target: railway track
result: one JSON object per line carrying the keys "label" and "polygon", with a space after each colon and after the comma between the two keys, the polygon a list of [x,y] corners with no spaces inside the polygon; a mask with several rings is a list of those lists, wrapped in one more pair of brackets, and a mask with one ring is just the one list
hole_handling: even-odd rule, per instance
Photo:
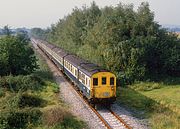
{"label": "railway track", "polygon": [[124,121],[122,124],[122,119],[118,116],[111,110],[107,109],[100,109],[102,110],[97,110],[97,111],[106,121],[106,123],[107,121],[110,127],[107,128],[111,129],[131,129]]}
{"label": "railway track", "polygon": [[[73,85],[72,87],[73,89],[82,99],[89,107],[98,117],[100,120],[104,125],[107,129],[132,129],[132,127],[131,127],[118,115],[110,109],[106,108],[100,109],[96,109],[90,105],[86,99],[84,99],[83,95],[79,92],[77,90],[75,86]],[[62,73],[62,72],[51,59],[49,59],[49,58],[37,45],[33,44],[33,47],[34,45],[35,49],[39,49],[48,59],[49,60],[52,62],[56,68],[57,71],[61,73],[58,74]],[[68,80],[66,76],[67,83],[68,81],[72,86],[72,82],[69,81],[69,78]]]}
{"label": "railway track", "polygon": [[98,117],[101,121],[106,127],[108,129],[132,129],[132,127],[131,127],[118,115],[112,110],[104,107],[103,109],[96,109],[89,104],[86,100],[87,99],[84,99],[82,94],[76,90],[77,89],[73,86],[74,91],[78,94],[91,109]]}

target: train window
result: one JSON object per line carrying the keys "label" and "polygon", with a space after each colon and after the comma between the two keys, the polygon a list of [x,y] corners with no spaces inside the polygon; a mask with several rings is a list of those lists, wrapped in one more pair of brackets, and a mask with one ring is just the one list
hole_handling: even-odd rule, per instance
{"label": "train window", "polygon": [[86,86],[88,82],[87,76],[86,79]]}
{"label": "train window", "polygon": [[72,72],[74,75],[74,67],[72,67]]}
{"label": "train window", "polygon": [[85,75],[82,73],[81,75],[82,83],[85,84]]}
{"label": "train window", "polygon": [[106,77],[102,77],[102,85],[106,85]]}
{"label": "train window", "polygon": [[111,77],[110,80],[110,85],[114,85],[114,77]]}
{"label": "train window", "polygon": [[75,76],[77,76],[77,70],[75,68]]}
{"label": "train window", "polygon": [[93,78],[93,85],[96,86],[98,85],[98,78]]}

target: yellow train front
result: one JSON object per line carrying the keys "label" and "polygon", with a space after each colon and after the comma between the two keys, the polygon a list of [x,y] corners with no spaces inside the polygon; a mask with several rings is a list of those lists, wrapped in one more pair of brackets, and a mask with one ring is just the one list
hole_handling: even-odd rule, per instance
{"label": "yellow train front", "polygon": [[91,100],[90,98],[91,103],[97,104],[101,103],[105,104],[109,104],[113,103],[116,99],[116,79],[115,75],[110,72],[102,71],[104,72],[100,72],[94,73],[91,77],[91,83],[92,81],[91,88]]}

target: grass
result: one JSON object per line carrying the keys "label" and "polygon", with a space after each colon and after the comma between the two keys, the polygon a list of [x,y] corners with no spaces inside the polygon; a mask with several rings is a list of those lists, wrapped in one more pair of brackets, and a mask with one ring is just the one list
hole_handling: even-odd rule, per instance
{"label": "grass", "polygon": [[179,84],[180,79],[178,78],[166,78],[165,80],[157,82],[136,82],[135,84],[131,85],[126,88],[119,87],[117,91],[117,103],[124,106],[133,112],[136,117],[143,118],[147,118],[149,121],[151,128],[156,129],[179,129],[180,127],[180,82]]}

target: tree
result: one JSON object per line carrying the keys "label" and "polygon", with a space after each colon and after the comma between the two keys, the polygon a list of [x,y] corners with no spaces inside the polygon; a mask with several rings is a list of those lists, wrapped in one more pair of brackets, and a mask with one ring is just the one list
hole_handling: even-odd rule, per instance
{"label": "tree", "polygon": [[1,38],[0,39],[0,76],[12,74],[14,75],[23,74],[28,74],[32,72],[38,67],[36,63],[37,60],[36,59],[34,55],[34,51],[32,49],[29,45],[29,41],[22,35],[14,36],[9,35]]}
{"label": "tree", "polygon": [[3,31],[2,29],[3,34],[8,36],[11,35],[12,32],[11,31],[8,25],[6,25],[5,27],[4,25]]}

